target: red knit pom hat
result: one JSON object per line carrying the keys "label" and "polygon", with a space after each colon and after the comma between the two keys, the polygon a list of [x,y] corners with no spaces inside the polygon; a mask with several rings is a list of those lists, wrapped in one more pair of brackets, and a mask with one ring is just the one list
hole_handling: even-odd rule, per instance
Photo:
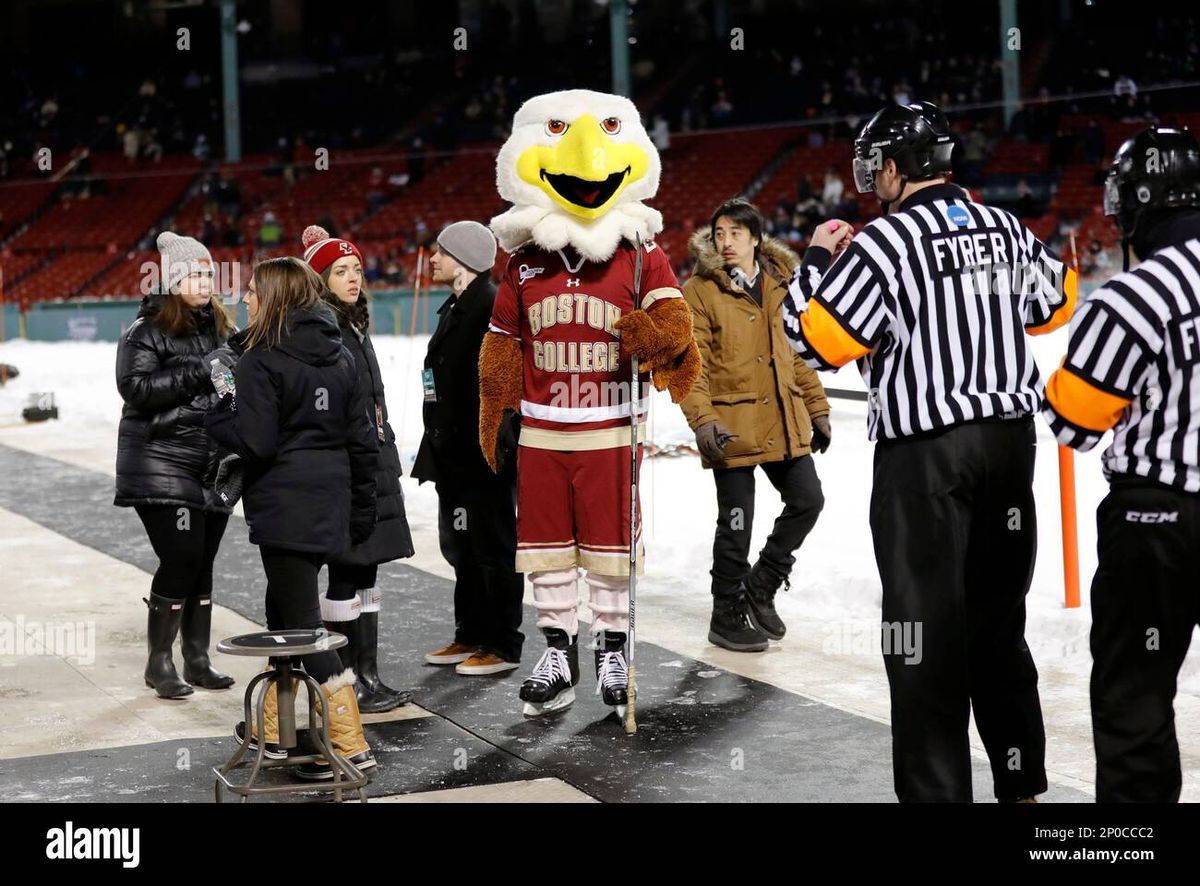
{"label": "red knit pom hat", "polygon": [[303,258],[317,274],[322,274],[332,264],[340,258],[350,255],[356,256],[361,263],[365,264],[362,254],[354,244],[347,240],[333,237],[322,227],[315,225],[310,225],[303,231],[302,240],[305,250]]}

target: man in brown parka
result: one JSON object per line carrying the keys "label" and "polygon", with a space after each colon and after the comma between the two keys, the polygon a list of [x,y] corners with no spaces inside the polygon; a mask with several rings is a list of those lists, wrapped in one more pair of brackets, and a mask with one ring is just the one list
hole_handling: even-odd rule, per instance
{"label": "man in brown parka", "polygon": [[[824,452],[830,443],[829,406],[821,382],[789,346],[779,309],[799,258],[783,244],[764,235],[762,216],[751,203],[740,198],[727,201],[714,212],[709,229],[695,232],[689,244],[697,265],[682,291],[692,311],[695,335],[704,368],[681,407],[696,437],[704,468],[712,468],[717,491],[718,511],[711,575],[714,601],[708,641],[734,651],[763,651],[771,639],[782,639],[786,629],[774,607],[775,592],[788,580],[797,550],[814,525],[824,502],[811,451]],[[753,568],[748,561],[754,510],[756,465],[761,467],[785,504]]]}

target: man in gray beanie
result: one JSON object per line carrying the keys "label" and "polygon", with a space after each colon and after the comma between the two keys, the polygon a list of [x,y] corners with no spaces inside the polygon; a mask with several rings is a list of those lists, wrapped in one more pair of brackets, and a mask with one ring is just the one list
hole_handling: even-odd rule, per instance
{"label": "man in gray beanie", "polygon": [[[489,228],[479,222],[467,220],[449,224],[437,237],[438,250],[430,261],[433,267],[433,282],[453,283],[456,267],[473,274],[489,274],[496,260],[497,242]],[[439,280],[439,267],[443,270],[448,278]]]}
{"label": "man in gray beanie", "polygon": [[495,238],[487,227],[475,221],[458,221],[445,228],[437,238],[437,249],[430,260],[433,282],[451,287],[451,295],[439,310],[439,323],[429,343],[423,371],[425,433],[411,474],[421,481],[434,481],[439,499],[439,531],[442,554],[455,571],[455,637],[446,647],[425,655],[428,664],[455,665],[458,673],[468,675],[504,674],[518,667],[524,638],[521,632],[523,576],[514,570],[516,544],[515,485],[515,456],[519,417],[513,416],[501,431],[498,474],[492,473],[479,446],[479,353],[490,319],[496,291],[489,277],[498,252]]}
{"label": "man in gray beanie", "polygon": [[178,235],[169,231],[163,231],[157,238],[156,243],[160,256],[162,280],[164,281],[163,291],[167,292],[177,287],[181,280],[200,268],[200,262],[207,262],[210,271],[216,268],[208,249],[196,239]]}

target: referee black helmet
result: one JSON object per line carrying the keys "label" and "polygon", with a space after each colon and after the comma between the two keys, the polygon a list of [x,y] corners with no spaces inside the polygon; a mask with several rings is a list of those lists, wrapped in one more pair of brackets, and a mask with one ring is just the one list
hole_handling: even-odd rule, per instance
{"label": "referee black helmet", "polygon": [[921,102],[910,105],[889,104],[879,111],[864,125],[854,144],[854,174],[856,187],[860,193],[875,192],[875,172],[882,169],[884,161],[892,158],[903,181],[922,181],[942,177],[950,173],[953,143],[947,118],[935,104]]}
{"label": "referee black helmet", "polygon": [[1128,242],[1142,232],[1146,211],[1186,207],[1200,207],[1200,148],[1194,135],[1186,129],[1150,127],[1139,132],[1122,144],[1117,151],[1105,183],[1104,211],[1107,216],[1114,216],[1123,238]]}

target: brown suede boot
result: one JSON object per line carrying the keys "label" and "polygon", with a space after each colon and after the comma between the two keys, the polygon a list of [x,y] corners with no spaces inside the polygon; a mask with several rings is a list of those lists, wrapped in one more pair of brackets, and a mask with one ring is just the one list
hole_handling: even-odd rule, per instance
{"label": "brown suede boot", "polygon": [[[264,730],[266,734],[266,744],[264,756],[271,759],[286,759],[289,754],[278,747],[278,701],[276,685],[273,681],[268,688],[264,704]],[[252,719],[251,726],[251,736],[248,746],[250,751],[257,752],[258,742],[256,724]],[[246,725],[244,721],[238,723],[235,728],[235,735],[240,742],[244,737]],[[252,707],[251,717],[256,717],[256,710]]]}
{"label": "brown suede boot", "polygon": [[[345,758],[360,770],[375,767],[377,763],[366,741],[354,687],[356,675],[352,669],[347,669],[328,680],[322,687],[325,703],[318,702],[322,717],[328,709],[329,736],[335,753]],[[296,776],[304,780],[329,780],[333,778],[332,766],[328,761],[319,760],[297,767]]]}

